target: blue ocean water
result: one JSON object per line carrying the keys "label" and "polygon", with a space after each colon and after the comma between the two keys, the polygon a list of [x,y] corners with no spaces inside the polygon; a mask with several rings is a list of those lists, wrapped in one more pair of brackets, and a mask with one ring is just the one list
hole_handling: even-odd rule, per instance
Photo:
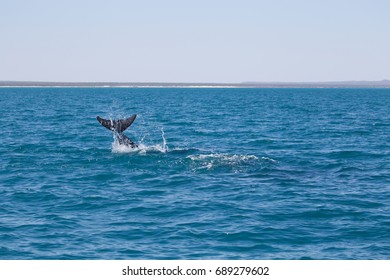
{"label": "blue ocean water", "polygon": [[[0,88],[1,138],[0,143],[0,259],[390,259],[390,89],[267,89],[93,88]],[[110,132],[96,121],[95,116],[115,119],[127,117],[135,113],[139,116],[125,134],[140,145],[134,150],[118,145]]]}

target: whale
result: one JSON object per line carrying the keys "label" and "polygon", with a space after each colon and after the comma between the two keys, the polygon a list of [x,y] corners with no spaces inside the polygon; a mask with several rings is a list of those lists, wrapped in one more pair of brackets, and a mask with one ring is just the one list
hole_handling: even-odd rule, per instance
{"label": "whale", "polygon": [[130,127],[135,120],[137,115],[135,114],[130,117],[125,119],[113,120],[104,119],[99,116],[96,117],[97,121],[104,127],[113,132],[116,138],[120,145],[124,145],[129,147],[134,148],[138,147],[131,139],[124,134],[122,133],[129,127]]}

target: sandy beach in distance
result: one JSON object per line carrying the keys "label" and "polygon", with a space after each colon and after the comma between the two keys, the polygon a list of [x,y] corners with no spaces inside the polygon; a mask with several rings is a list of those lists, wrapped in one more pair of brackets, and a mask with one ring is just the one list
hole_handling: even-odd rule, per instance
{"label": "sandy beach in distance", "polygon": [[231,83],[170,83],[166,82],[162,83],[156,82],[145,83],[141,82],[40,82],[18,81],[0,81],[0,87],[78,87],[117,88],[390,88],[390,80],[383,80],[381,81],[351,81],[329,82],[253,82]]}

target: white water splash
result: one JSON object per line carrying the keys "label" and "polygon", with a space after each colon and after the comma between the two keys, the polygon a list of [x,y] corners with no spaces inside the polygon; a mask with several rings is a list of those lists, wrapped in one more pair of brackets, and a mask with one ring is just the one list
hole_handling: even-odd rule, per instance
{"label": "white water splash", "polygon": [[126,145],[120,144],[114,136],[114,141],[112,144],[112,152],[115,153],[132,153],[145,154],[148,152],[156,152],[167,153],[168,151],[168,147],[163,128],[161,128],[161,132],[162,142],[161,144],[149,145],[148,145],[144,143],[144,138],[146,137],[142,137],[140,142],[138,143],[138,147],[132,148],[131,147]]}
{"label": "white water splash", "polygon": [[163,128],[164,127],[161,127],[162,137],[163,142],[163,146],[162,146],[165,152],[168,152],[168,148],[166,140],[165,135]]}

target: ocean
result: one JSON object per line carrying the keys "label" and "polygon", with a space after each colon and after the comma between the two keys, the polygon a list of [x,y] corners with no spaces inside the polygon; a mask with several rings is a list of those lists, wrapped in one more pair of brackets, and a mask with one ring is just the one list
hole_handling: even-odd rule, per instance
{"label": "ocean", "polygon": [[[0,88],[1,138],[0,147],[0,259],[287,259],[390,259],[390,89],[287,89],[213,88]],[[108,119],[122,119],[137,113],[137,119],[124,133],[139,145],[133,149],[117,144],[111,132],[97,122],[96,115]]]}

